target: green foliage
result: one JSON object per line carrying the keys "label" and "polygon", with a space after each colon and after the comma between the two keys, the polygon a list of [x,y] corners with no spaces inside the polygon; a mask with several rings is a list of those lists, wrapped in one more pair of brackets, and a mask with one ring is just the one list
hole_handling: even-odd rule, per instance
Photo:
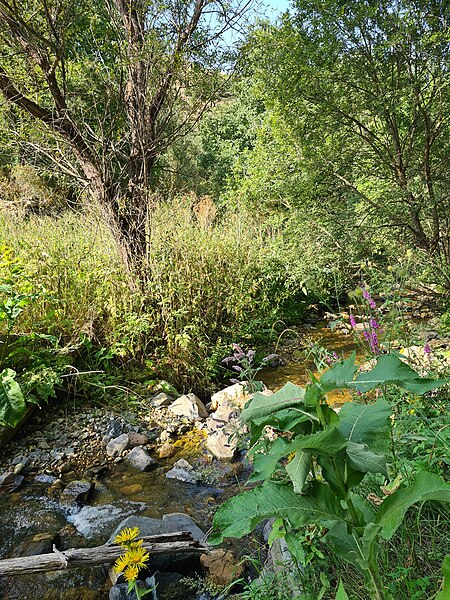
{"label": "green foliage", "polygon": [[[390,597],[381,580],[378,566],[379,538],[390,539],[401,524],[407,511],[413,504],[433,499],[450,502],[450,485],[432,473],[418,472],[407,487],[402,485],[382,502],[376,513],[364,497],[357,493],[357,487],[368,473],[378,473],[388,476],[387,463],[391,430],[391,410],[386,400],[380,399],[372,404],[346,403],[338,414],[321,399],[335,388],[352,388],[367,391],[376,387],[392,384],[408,389],[413,385],[416,393],[428,391],[432,385],[430,380],[422,379],[409,367],[405,370],[397,356],[382,355],[371,372],[357,374],[353,356],[333,367],[304,390],[289,383],[269,398],[257,393],[240,414],[250,431],[251,454],[254,458],[255,472],[254,480],[263,480],[262,485],[233,498],[220,507],[215,517],[212,543],[219,543],[226,537],[240,537],[250,532],[262,520],[272,517],[282,520],[287,533],[286,540],[296,556],[295,532],[309,523],[328,529],[326,539],[338,556],[353,565],[363,573],[370,596],[379,600]],[[264,433],[266,424],[277,433],[269,437]],[[444,381],[434,381],[434,388],[443,385]]]}

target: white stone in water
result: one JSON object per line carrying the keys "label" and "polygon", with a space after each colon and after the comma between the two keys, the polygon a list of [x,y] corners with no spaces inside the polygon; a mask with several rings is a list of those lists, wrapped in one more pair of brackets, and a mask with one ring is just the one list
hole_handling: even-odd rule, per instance
{"label": "white stone in water", "polygon": [[106,447],[106,451],[109,457],[113,457],[121,456],[122,452],[126,450],[129,444],[129,438],[128,434],[121,434],[121,435],[109,441]]}

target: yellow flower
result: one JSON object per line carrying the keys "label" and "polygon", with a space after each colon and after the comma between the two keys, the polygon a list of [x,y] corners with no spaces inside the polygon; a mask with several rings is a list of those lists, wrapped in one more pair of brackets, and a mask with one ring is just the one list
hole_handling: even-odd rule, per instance
{"label": "yellow flower", "polygon": [[125,545],[133,541],[139,534],[139,529],[136,527],[132,528],[126,528],[121,531],[114,539],[114,543],[122,545]]}
{"label": "yellow flower", "polygon": [[124,573],[124,577],[127,582],[134,581],[137,579],[138,574],[139,570],[137,566],[135,565],[130,565],[125,569]]}
{"label": "yellow flower", "polygon": [[113,570],[117,573],[121,573],[129,564],[129,554],[127,551],[127,553],[119,557],[116,561],[114,565]]}
{"label": "yellow flower", "polygon": [[145,548],[140,547],[136,547],[131,549],[128,553],[128,560],[129,564],[135,566],[139,569],[145,567],[150,557],[148,552],[146,552]]}

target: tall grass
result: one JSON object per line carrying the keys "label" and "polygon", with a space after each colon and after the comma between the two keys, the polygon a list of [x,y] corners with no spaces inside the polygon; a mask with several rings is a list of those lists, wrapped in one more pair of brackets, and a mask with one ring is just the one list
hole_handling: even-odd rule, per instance
{"label": "tall grass", "polygon": [[[15,261],[23,266],[27,275],[36,287],[44,287],[48,294],[25,312],[20,325],[24,332],[35,331],[57,335],[63,344],[75,346],[83,336],[108,349],[121,363],[144,365],[156,375],[169,378],[183,389],[207,388],[213,378],[220,376],[220,359],[226,352],[230,342],[258,337],[261,328],[269,328],[282,312],[287,296],[283,284],[285,273],[275,243],[280,235],[252,217],[228,213],[219,217],[211,202],[196,203],[188,196],[160,204],[149,219],[148,286],[141,295],[130,292],[111,234],[92,212],[67,212],[58,216],[30,216],[27,220],[3,216],[0,220],[0,235],[3,242],[13,249]],[[294,296],[290,289],[288,300]]]}

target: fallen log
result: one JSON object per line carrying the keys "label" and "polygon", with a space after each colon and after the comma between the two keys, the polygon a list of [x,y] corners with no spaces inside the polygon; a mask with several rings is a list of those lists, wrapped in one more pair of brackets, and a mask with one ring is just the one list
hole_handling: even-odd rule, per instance
{"label": "fallen log", "polygon": [[[99,565],[113,562],[126,551],[116,544],[106,544],[98,547],[73,549],[60,551],[54,546],[53,553],[13,558],[0,560],[0,577],[62,570],[85,566]],[[150,554],[150,567],[152,555],[188,553],[204,553],[210,550],[193,539],[190,532],[175,532],[152,536],[142,537],[144,547]]]}

